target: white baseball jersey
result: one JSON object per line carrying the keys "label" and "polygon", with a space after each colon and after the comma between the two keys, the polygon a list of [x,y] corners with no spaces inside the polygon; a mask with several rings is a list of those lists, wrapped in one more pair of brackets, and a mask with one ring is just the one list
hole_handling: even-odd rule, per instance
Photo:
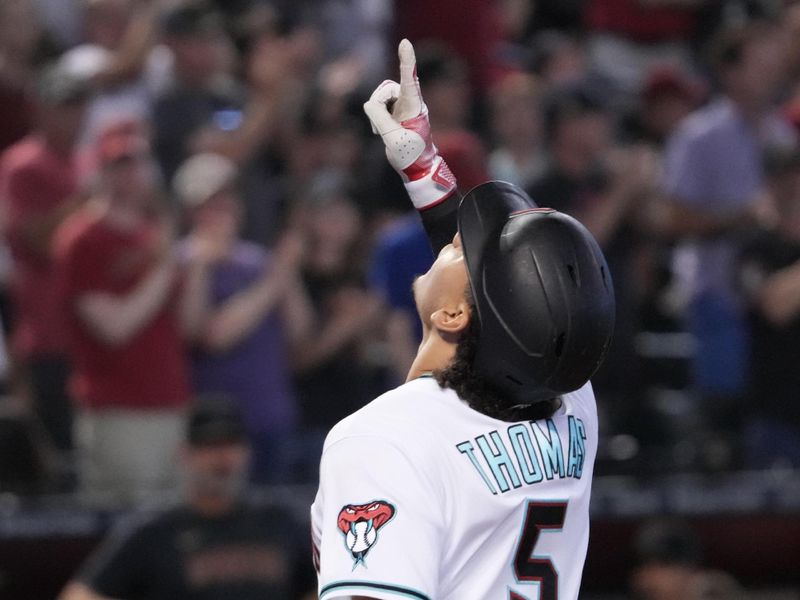
{"label": "white baseball jersey", "polygon": [[590,384],[563,397],[563,407],[551,418],[534,422],[504,422],[470,409],[452,390],[442,389],[432,377],[422,377],[388,392],[336,425],[327,437],[321,462],[320,485],[312,510],[312,534],[318,571],[320,600],[364,596],[378,599],[459,600],[576,600],[588,542],[590,491],[598,432],[595,400]]}

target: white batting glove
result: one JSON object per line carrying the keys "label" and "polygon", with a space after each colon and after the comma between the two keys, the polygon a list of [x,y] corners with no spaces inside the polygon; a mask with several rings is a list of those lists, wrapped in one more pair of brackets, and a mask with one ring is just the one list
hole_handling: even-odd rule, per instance
{"label": "white batting glove", "polygon": [[447,198],[456,189],[456,181],[448,166],[441,157],[432,141],[427,108],[423,100],[416,71],[416,61],[413,45],[406,39],[402,39],[398,49],[400,64],[400,84],[388,79],[379,85],[364,105],[364,109],[372,125],[373,132],[382,136],[385,145],[388,161],[402,177],[407,191],[415,207],[419,210],[430,208]]}

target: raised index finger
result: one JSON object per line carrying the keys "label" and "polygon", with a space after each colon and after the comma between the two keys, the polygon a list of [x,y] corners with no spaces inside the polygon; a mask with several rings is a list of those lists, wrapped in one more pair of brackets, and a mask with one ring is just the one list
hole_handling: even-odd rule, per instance
{"label": "raised index finger", "polygon": [[406,93],[418,93],[418,82],[416,70],[416,58],[413,46],[408,39],[403,39],[400,43],[398,49],[398,54],[400,62],[400,78],[401,90]]}

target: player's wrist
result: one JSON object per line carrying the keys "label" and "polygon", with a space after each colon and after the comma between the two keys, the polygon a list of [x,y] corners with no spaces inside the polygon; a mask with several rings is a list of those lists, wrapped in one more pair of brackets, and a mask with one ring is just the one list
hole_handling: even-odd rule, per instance
{"label": "player's wrist", "polygon": [[439,204],[451,195],[456,190],[456,180],[445,161],[439,155],[435,155],[428,172],[414,180],[405,181],[404,184],[407,192],[416,210],[423,211]]}

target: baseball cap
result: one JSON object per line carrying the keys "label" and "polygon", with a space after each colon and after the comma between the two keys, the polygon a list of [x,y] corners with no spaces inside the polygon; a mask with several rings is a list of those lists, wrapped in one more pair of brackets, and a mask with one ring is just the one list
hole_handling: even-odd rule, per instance
{"label": "baseball cap", "polygon": [[144,131],[142,123],[136,120],[121,120],[109,124],[99,133],[95,145],[95,151],[97,162],[100,167],[109,166],[127,158],[132,158],[149,153],[149,143]]}
{"label": "baseball cap", "polygon": [[38,100],[43,104],[50,106],[61,106],[81,102],[87,100],[91,93],[91,87],[87,79],[71,71],[63,64],[57,63],[44,68],[37,81],[36,90]]}
{"label": "baseball cap", "polygon": [[683,98],[692,103],[698,103],[702,98],[704,90],[701,84],[673,65],[662,65],[653,68],[647,75],[641,91],[641,96],[644,101],[649,103],[666,96],[670,96]]}
{"label": "baseball cap", "polygon": [[190,445],[197,446],[243,442],[247,439],[246,431],[241,413],[229,397],[222,395],[209,395],[198,398],[191,410],[187,428],[187,440]]}
{"label": "baseball cap", "polygon": [[182,203],[188,207],[198,207],[216,194],[234,183],[238,174],[238,170],[235,164],[226,157],[212,153],[202,153],[193,156],[188,159],[180,166],[173,179],[173,188]]}

